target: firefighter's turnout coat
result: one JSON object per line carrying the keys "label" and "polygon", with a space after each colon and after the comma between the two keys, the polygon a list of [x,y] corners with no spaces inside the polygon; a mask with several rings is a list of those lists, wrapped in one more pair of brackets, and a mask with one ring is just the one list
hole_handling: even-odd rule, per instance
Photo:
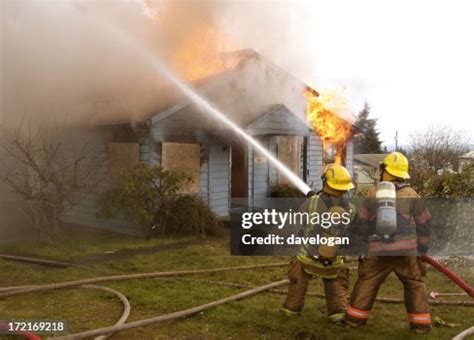
{"label": "firefighter's turnout coat", "polygon": [[377,208],[375,197],[376,187],[371,188],[368,193],[368,197],[358,211],[358,217],[366,227],[368,242],[367,256],[360,259],[359,263],[358,278],[353,290],[345,318],[349,324],[361,325],[367,322],[379,288],[390,273],[394,272],[403,284],[405,305],[408,315],[408,320],[412,329],[430,327],[431,323],[426,286],[423,278],[424,274],[424,265],[416,255],[427,252],[430,239],[430,227],[431,215],[414,189],[404,182],[394,182],[396,190],[397,231],[388,240],[384,240],[374,233]]}
{"label": "firefighter's turnout coat", "polygon": [[[305,296],[310,279],[314,277],[320,277],[323,281],[326,299],[327,314],[331,318],[337,315],[345,312],[347,305],[348,285],[349,287],[348,274],[348,268],[345,267],[343,258],[339,256],[335,256],[329,259],[323,259],[318,255],[318,250],[309,248],[314,246],[310,246],[306,245],[301,248],[296,258],[292,263],[288,273],[290,284],[283,310],[288,314],[292,314],[296,315],[300,313],[304,305]],[[316,212],[320,214],[330,211],[332,207],[338,207],[343,209],[351,214],[354,209],[346,197],[337,197],[329,195],[324,192],[322,192],[317,195],[311,197],[305,201],[300,208],[300,212],[307,212],[311,213]],[[322,233],[321,228],[317,225],[308,224],[303,227],[302,231],[305,236],[315,236],[316,233]]]}

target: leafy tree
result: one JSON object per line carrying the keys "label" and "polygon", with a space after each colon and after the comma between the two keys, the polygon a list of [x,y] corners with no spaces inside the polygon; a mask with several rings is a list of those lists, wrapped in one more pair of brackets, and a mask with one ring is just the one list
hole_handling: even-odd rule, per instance
{"label": "leafy tree", "polygon": [[382,153],[381,145],[382,143],[379,138],[379,133],[376,128],[377,120],[369,118],[370,110],[370,105],[366,102],[363,109],[359,114],[355,124],[362,132],[354,137],[354,153],[363,153],[367,154],[374,153]]}
{"label": "leafy tree", "polygon": [[143,227],[143,231],[147,238],[151,237],[153,233],[171,235],[212,235],[216,234],[219,222],[208,206],[197,196],[181,194],[180,189],[193,179],[184,174],[165,170],[159,166],[151,166],[146,163],[140,163],[132,169],[122,172],[120,183],[103,193],[98,201],[99,209],[99,217],[129,217]]}

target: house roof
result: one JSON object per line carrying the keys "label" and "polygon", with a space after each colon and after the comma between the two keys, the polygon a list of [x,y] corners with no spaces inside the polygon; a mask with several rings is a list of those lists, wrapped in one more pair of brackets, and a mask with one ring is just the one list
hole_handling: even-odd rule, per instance
{"label": "house roof", "polygon": [[[283,106],[297,118],[306,123],[306,98],[303,91],[311,87],[289,73],[265,59],[253,50],[244,50],[233,53],[238,55],[239,61],[234,68],[222,73],[202,79],[191,84],[196,91],[211,102],[216,108],[220,109],[234,122],[245,128],[268,112],[271,107]],[[192,102],[173,86],[162,86],[157,97],[156,109],[144,115],[132,119],[128,116],[116,117],[112,119],[104,117],[96,121],[100,125],[125,124],[135,122],[151,121],[152,124],[156,123],[187,108],[196,106]]]}
{"label": "house roof", "polygon": [[386,154],[354,154],[354,162],[357,163],[370,166],[374,168],[378,168],[380,163],[388,155]]}
{"label": "house roof", "polygon": [[[285,105],[291,112],[304,118],[305,99],[303,95],[304,90],[307,85],[275,65],[269,62],[252,50],[236,51],[241,61],[231,70],[201,80],[192,84],[194,89],[239,126],[246,127],[267,111],[270,106]],[[157,122],[164,116],[170,115],[188,105],[195,106],[189,98],[183,96],[177,101],[173,102],[164,109],[160,108],[150,114],[153,123]]]}
{"label": "house roof", "polygon": [[246,130],[251,131],[274,129],[279,129],[281,130],[294,128],[308,132],[313,130],[311,128],[304,119],[302,119],[293,113],[284,105],[280,104],[275,105],[271,105],[263,111],[258,118],[247,125],[245,125]]}
{"label": "house roof", "polygon": [[[216,138],[223,141],[237,142],[241,137],[233,131],[228,126],[197,109],[192,105],[185,105],[172,114],[164,113],[152,118],[160,120],[152,122],[152,131],[156,140],[205,140],[209,138]],[[263,109],[260,113],[260,117],[247,126],[239,125],[250,135],[288,135],[307,136],[312,133],[306,122],[297,118],[285,105],[274,105]]]}

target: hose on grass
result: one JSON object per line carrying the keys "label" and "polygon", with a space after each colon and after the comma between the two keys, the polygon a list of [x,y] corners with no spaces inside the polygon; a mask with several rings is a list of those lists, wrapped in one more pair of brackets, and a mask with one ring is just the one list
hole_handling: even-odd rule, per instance
{"label": "hose on grass", "polygon": [[[141,320],[129,323],[125,323],[130,311],[129,307],[126,318],[122,316],[118,322],[113,326],[83,332],[56,338],[53,339],[81,339],[87,337],[110,335],[112,333],[129,329],[155,324],[159,324],[164,322],[186,317],[207,309],[223,304],[227,302],[234,301],[266,291],[271,291],[279,293],[287,293],[274,288],[288,284],[289,280],[285,279],[259,287],[255,287],[233,283],[224,283],[236,287],[252,288],[244,292],[181,311],[168,314],[148,319]],[[36,286],[28,286],[8,287],[0,288],[0,298],[14,296],[29,293],[89,285],[93,283],[109,281],[119,281],[131,279],[144,278],[172,277],[196,274],[213,273],[234,270],[255,269],[262,268],[288,266],[287,262],[265,264],[217,268],[162,272],[134,274],[109,276]],[[450,305],[473,306],[472,302],[466,301],[454,301],[450,302],[440,301],[434,301],[438,305]],[[387,303],[399,303],[402,299],[388,298],[379,298],[379,301]],[[320,297],[324,297],[324,295],[319,293],[312,293],[308,294]],[[108,290],[108,288],[100,287],[104,290]]]}
{"label": "hose on grass", "polygon": [[111,272],[110,270],[106,270],[101,268],[68,262],[65,262],[40,258],[36,258],[4,254],[0,254],[0,259],[11,261],[22,262],[32,264],[42,265],[55,268],[66,268],[73,267],[78,268],[85,269],[89,271],[92,271],[103,274],[110,274]]}
{"label": "hose on grass", "polygon": [[102,328],[83,332],[59,337],[51,338],[55,340],[74,340],[88,338],[130,329],[146,326],[153,324],[161,324],[170,321],[187,317],[203,311],[229,302],[243,299],[274,288],[288,284],[290,280],[286,279],[261,286],[233,295],[198,306],[152,318],[135,321],[121,325]]}
{"label": "hose on grass", "polygon": [[263,268],[287,266],[288,262],[280,262],[278,263],[274,263],[242,266],[226,267],[207,269],[201,269],[177,271],[142,273],[99,277],[87,279],[42,285],[32,286],[24,286],[0,288],[0,298],[4,298],[34,292],[40,292],[79,286],[89,284],[93,284],[101,282],[116,281],[120,281],[132,279],[163,277],[168,277],[186,275],[201,274],[214,273],[235,270],[258,269]]}
{"label": "hose on grass", "polygon": [[[254,287],[249,290],[201,305],[180,311],[167,314],[152,318],[140,320],[121,325],[102,328],[59,337],[52,338],[55,340],[74,340],[100,336],[100,335],[112,333],[155,324],[155,325],[187,317],[217,306],[224,304],[228,302],[240,300],[257,294],[265,291],[272,292],[283,292],[285,291],[274,289],[281,286],[286,285],[291,281],[287,279],[278,281],[258,287]],[[244,285],[230,283],[234,286],[246,286]],[[391,299],[393,302],[400,299]],[[323,294],[319,294],[316,296],[324,296]],[[387,299],[383,299],[387,302]]]}
{"label": "hose on grass", "polygon": [[[114,289],[107,287],[100,286],[94,285],[85,285],[77,287],[79,288],[99,290],[105,292],[110,293],[118,297],[122,304],[123,308],[122,314],[121,316],[113,326],[119,326],[125,324],[130,314],[131,308],[130,304],[128,300],[125,295],[118,291]],[[95,337],[95,340],[104,340],[114,334],[109,332],[109,334],[105,334]],[[33,338],[31,339],[41,339],[39,338]]]}
{"label": "hose on grass", "polygon": [[469,296],[474,298],[474,287],[473,287],[465,281],[457,274],[446,266],[436,260],[432,257],[427,255],[422,255],[421,258],[424,261],[428,263],[441,273],[447,277],[455,284],[466,292]]}
{"label": "hose on grass", "polygon": [[453,340],[463,340],[468,338],[469,336],[474,335],[474,326],[465,330],[454,337]]}
{"label": "hose on grass", "polygon": [[[121,316],[114,325],[115,326],[122,325],[127,321],[130,314],[131,308],[130,304],[128,300],[125,295],[118,291],[109,287],[100,286],[94,285],[85,285],[77,287],[80,288],[99,290],[110,293],[118,297],[122,303],[123,307],[123,311]],[[113,334],[113,333],[94,338],[97,340],[101,340],[105,339]]]}
{"label": "hose on grass", "polygon": [[[169,278],[169,280],[175,280],[191,282],[199,283],[204,284],[210,284],[233,287],[242,288],[254,288],[255,286],[250,285],[246,284],[242,284],[231,282],[217,281],[200,279],[180,278]],[[450,301],[429,299],[430,305],[439,306],[465,306],[467,307],[474,306],[474,301]],[[376,300],[381,303],[398,304],[404,303],[404,300],[400,298],[380,297],[377,297]],[[306,295],[309,296],[314,296],[320,298],[325,298],[325,294],[321,293],[311,292],[307,292]],[[267,292],[284,295],[288,293],[286,290],[272,289]],[[466,294],[460,293],[463,295],[468,295]],[[444,293],[440,293],[441,296]]]}
{"label": "hose on grass", "polygon": [[[258,268],[277,267],[288,266],[287,262],[283,262],[279,263],[274,263],[258,265],[243,266],[216,268],[210,269],[194,270],[171,272],[158,272],[138,274],[122,275],[110,276],[88,279],[43,285],[29,285],[6,287],[0,287],[0,298],[5,297],[13,296],[25,293],[33,292],[37,292],[49,290],[66,288],[106,281],[117,281],[129,279],[142,278],[167,277],[217,272],[226,271],[236,269],[251,269]],[[357,269],[357,267],[347,267],[350,269]],[[10,292],[13,294],[5,294]]]}
{"label": "hose on grass", "polygon": [[[80,288],[92,289],[104,291],[113,294],[118,297],[121,302],[123,307],[123,311],[121,316],[113,326],[119,326],[125,324],[130,314],[131,309],[130,304],[127,298],[120,292],[114,289],[107,287],[100,286],[94,285],[86,285],[78,287]],[[95,340],[104,340],[115,333],[108,333],[95,337]]]}
{"label": "hose on grass", "polygon": [[[73,281],[43,285],[32,285],[9,287],[0,287],[0,298],[5,297],[14,296],[27,293],[37,292],[81,286],[99,282],[110,281],[117,281],[140,278],[173,277],[187,275],[209,273],[243,269],[250,269],[286,266],[284,261],[279,263],[275,263],[256,265],[229,267],[206,269],[191,270],[168,272],[159,272],[136,274],[109,276]],[[433,305],[471,306],[473,306],[474,302],[468,301],[440,301],[431,299],[430,302]],[[384,303],[402,303],[403,299],[393,298],[378,297],[377,301]],[[242,288],[251,288],[254,286],[225,282],[213,281],[216,284],[231,286]],[[317,293],[308,293],[309,296],[314,296],[323,298],[325,294]],[[441,293],[440,296],[445,295],[454,295],[460,293]],[[206,282],[211,283],[211,281],[199,280],[193,280],[196,282]],[[287,292],[279,290],[278,292],[274,290],[273,292],[282,294]]]}
{"label": "hose on grass", "polygon": [[35,264],[45,265],[48,266],[64,268],[69,267],[74,267],[85,268],[90,269],[90,267],[82,265],[66,262],[51,260],[35,258],[21,256],[2,254],[0,254],[0,258],[7,260],[23,262]]}

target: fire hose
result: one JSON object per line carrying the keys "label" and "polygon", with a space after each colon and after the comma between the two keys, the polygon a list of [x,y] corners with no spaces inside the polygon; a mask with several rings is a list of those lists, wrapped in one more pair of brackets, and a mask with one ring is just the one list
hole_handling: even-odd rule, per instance
{"label": "fire hose", "polygon": [[240,300],[274,288],[280,286],[288,284],[290,280],[287,279],[278,281],[258,287],[230,296],[201,305],[183,310],[152,318],[135,321],[118,326],[107,327],[59,337],[52,338],[56,340],[73,340],[80,339],[102,335],[149,325],[154,324],[161,324],[165,322],[186,317],[228,302]]}
{"label": "fire hose", "polygon": [[31,263],[35,263],[43,265],[57,267],[61,268],[72,267],[77,267],[81,268],[90,269],[90,267],[85,266],[72,263],[66,262],[57,261],[33,258],[26,257],[22,256],[8,255],[4,254],[0,254],[0,258],[8,260],[24,262]]}
{"label": "fire hose", "polygon": [[[139,327],[143,324],[143,326],[150,324],[158,323],[188,316],[224,303],[241,299],[288,283],[288,279],[276,282],[260,287],[254,288],[238,294],[179,312],[173,313],[150,319],[138,321],[126,324],[130,311],[130,305],[126,297],[119,292],[110,288],[92,285],[91,283],[110,281],[119,281],[138,278],[169,277],[196,274],[221,272],[233,270],[253,269],[275,267],[288,266],[286,262],[275,263],[218,268],[163,272],[110,276],[44,285],[40,286],[30,286],[0,287],[0,298],[19,295],[28,293],[75,287],[97,289],[112,293],[119,297],[123,305],[124,309],[123,313],[120,319],[112,326],[80,333],[77,335],[69,335],[64,338],[71,339],[76,339],[83,338],[80,334],[87,333],[86,337],[95,336],[96,340],[106,339],[105,338],[120,330]],[[29,340],[38,340],[41,338],[32,333],[24,332],[16,332],[20,335]],[[0,330],[4,328],[2,324],[0,324]],[[123,325],[127,328],[122,329]]]}
{"label": "fire hose", "polygon": [[[123,311],[121,316],[114,326],[119,326],[125,324],[129,317],[131,308],[128,299],[123,294],[116,290],[111,288],[107,287],[92,285],[85,285],[77,287],[79,288],[91,289],[103,291],[113,294],[119,298],[123,306]],[[15,332],[19,335],[21,335],[28,340],[42,340],[37,335],[29,332],[17,331]],[[110,333],[108,334],[103,334],[99,336],[95,337],[95,340],[104,340],[114,333]],[[0,330],[8,330],[8,325],[0,323]],[[2,288],[3,291],[13,291],[17,288],[12,287],[10,288]]]}
{"label": "fire hose", "polygon": [[421,257],[423,261],[427,262],[437,270],[446,276],[453,282],[466,292],[470,297],[474,297],[474,288],[473,288],[459,276],[448,268],[430,256],[426,255],[422,255]]}
{"label": "fire hose", "polygon": [[[453,282],[466,292],[470,297],[474,297],[474,289],[466,282],[459,276],[448,268],[433,258],[427,255],[422,255],[421,257],[423,261],[427,262],[437,270],[449,278]],[[470,327],[457,335],[452,340],[460,340],[467,339],[467,337],[474,334],[474,327]]]}
{"label": "fire hose", "polygon": [[[231,282],[217,281],[209,280],[193,279],[178,277],[170,278],[170,280],[185,281],[202,284],[209,285],[217,285],[233,287],[242,288],[254,288],[256,287],[248,284],[242,284]],[[451,301],[430,299],[429,301],[430,305],[439,306],[460,306],[469,307],[474,306],[474,301],[465,301],[461,300],[455,301]],[[376,297],[376,301],[381,303],[394,304],[400,304],[404,303],[404,299],[399,298],[383,297]],[[324,298],[327,296],[323,293],[311,292],[307,292],[306,295],[309,296],[313,296],[319,298]],[[267,292],[277,294],[286,295],[287,294],[287,290],[272,289]],[[450,296],[450,293],[437,293],[436,296]],[[464,295],[463,292],[459,294]]]}
{"label": "fire hose", "polygon": [[[287,284],[289,280],[282,280],[259,287],[247,287],[252,289],[235,295],[181,311],[161,316],[125,324],[129,311],[123,311],[127,316],[123,317],[113,326],[103,328],[70,335],[57,339],[78,339],[86,337],[105,335],[109,335],[113,332],[149,325],[186,317],[227,302],[234,301],[257,294],[264,291],[279,293],[283,292],[274,288]],[[92,283],[108,281],[118,281],[137,278],[172,277],[195,274],[220,272],[238,269],[248,269],[285,266],[288,263],[272,263],[268,264],[231,267],[177,271],[171,272],[161,272],[111,276],[87,279],[39,286],[26,286],[8,287],[0,288],[0,298],[34,292],[82,286]],[[379,298],[379,302],[394,303],[401,302],[401,299]],[[459,301],[454,304],[459,305],[469,306],[472,304],[467,301]],[[438,267],[447,270],[447,268],[431,258],[428,258],[438,264],[435,268],[441,271]],[[456,282],[461,281],[470,288],[465,282],[456,275],[450,271],[451,274],[456,278]],[[440,302],[438,304],[451,304],[448,302]],[[104,288],[103,291],[109,288],[95,286],[98,288]],[[121,299],[126,309],[125,302]],[[315,294],[319,297],[320,294]]]}
{"label": "fire hose", "polygon": [[474,326],[465,330],[454,337],[453,340],[460,340],[467,339],[468,336],[473,335],[474,335]]}
{"label": "fire hose", "polygon": [[102,282],[113,281],[120,281],[132,279],[163,277],[179,276],[183,275],[202,274],[222,272],[234,270],[239,270],[286,266],[289,264],[285,262],[278,263],[274,263],[255,265],[216,268],[208,269],[201,269],[177,271],[144,273],[109,276],[99,277],[87,279],[72,281],[34,286],[21,286],[4,288],[0,288],[0,298],[2,298],[35,292],[40,292],[66,288],[80,286]]}

